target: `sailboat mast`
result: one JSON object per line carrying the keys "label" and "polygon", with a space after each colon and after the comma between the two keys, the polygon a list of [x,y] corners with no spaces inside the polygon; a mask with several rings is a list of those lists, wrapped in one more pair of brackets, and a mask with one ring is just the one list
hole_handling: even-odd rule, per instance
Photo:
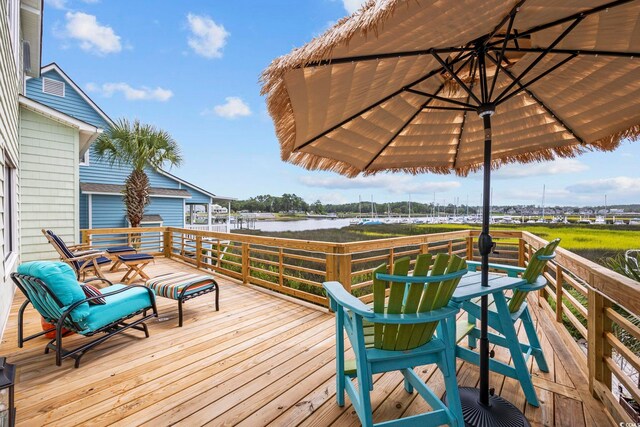
{"label": "sailboat mast", "polygon": [[545,199],[546,185],[543,184],[543,188],[542,203],[542,220],[544,223],[545,215]]}

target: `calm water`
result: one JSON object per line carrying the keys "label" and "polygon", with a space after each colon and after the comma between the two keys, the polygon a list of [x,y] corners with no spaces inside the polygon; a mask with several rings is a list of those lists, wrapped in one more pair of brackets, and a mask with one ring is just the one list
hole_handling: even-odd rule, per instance
{"label": "calm water", "polygon": [[341,228],[349,225],[350,219],[346,218],[347,219],[310,219],[291,221],[257,221],[255,228],[264,231],[274,232],[287,231],[300,231],[322,229]]}

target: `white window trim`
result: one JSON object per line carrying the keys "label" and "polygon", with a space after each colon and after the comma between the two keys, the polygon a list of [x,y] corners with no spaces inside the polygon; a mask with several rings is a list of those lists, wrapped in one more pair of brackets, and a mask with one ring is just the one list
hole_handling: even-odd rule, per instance
{"label": "white window trim", "polygon": [[90,164],[90,150],[87,150],[84,154],[82,159],[80,161],[79,165],[82,166],[89,166]]}
{"label": "white window trim", "polygon": [[18,260],[18,252],[14,250],[4,262],[4,274],[5,272],[4,278],[7,282],[9,278],[11,273],[13,272]]}
{"label": "white window trim", "polygon": [[9,28],[11,44],[17,75],[21,77],[21,63],[20,58],[22,49],[20,37],[20,0],[9,0],[7,6]]}
{"label": "white window trim", "polygon": [[[5,258],[3,261],[4,265],[5,279],[6,281],[14,268],[19,257],[18,238],[18,220],[17,215],[18,215],[17,192],[17,169],[13,166],[11,167],[12,173],[12,181],[13,185],[10,189],[11,193],[11,199],[13,202],[13,210],[14,214],[12,223],[10,224],[11,230],[11,245],[14,249],[8,253],[4,252]],[[9,152],[5,151],[4,156],[5,156],[3,168],[10,164],[15,165],[16,163],[10,156]],[[3,194],[3,198],[7,196]],[[6,247],[2,248],[6,251]]]}

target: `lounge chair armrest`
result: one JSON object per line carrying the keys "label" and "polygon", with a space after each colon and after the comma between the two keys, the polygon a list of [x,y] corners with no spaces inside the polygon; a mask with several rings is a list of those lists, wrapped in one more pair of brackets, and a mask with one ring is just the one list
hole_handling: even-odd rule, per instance
{"label": "lounge chair armrest", "polygon": [[149,294],[151,304],[153,305],[155,298],[155,294],[152,289],[146,287],[141,285],[129,285],[115,291],[105,293],[101,293],[101,295],[96,296],[83,299],[74,303],[65,310],[61,319],[63,319],[69,314],[76,308],[82,304],[88,302],[98,299],[114,295],[121,293],[133,288],[142,288],[146,290]]}
{"label": "lounge chair armrest", "polygon": [[323,285],[329,297],[339,305],[346,308],[359,315],[366,318],[371,318],[375,316],[373,310],[357,298],[355,297],[345,290],[341,283],[333,281],[334,282],[324,282]]}
{"label": "lounge chair armrest", "polygon": [[454,316],[459,312],[459,308],[451,306],[447,306],[442,308],[423,313],[411,314],[388,314],[376,313],[374,317],[368,320],[375,323],[396,324],[415,324],[439,321]]}
{"label": "lounge chair armrest", "polygon": [[79,256],[98,253],[103,253],[103,251],[95,249],[87,249],[85,250],[72,250],[72,252],[74,255],[75,256]]}
{"label": "lounge chair armrest", "polygon": [[67,245],[67,248],[71,250],[72,251],[90,250],[91,248],[92,247],[88,244],[78,244],[76,245]]}
{"label": "lounge chair armrest", "polygon": [[[500,270],[505,272],[511,277],[516,277],[520,274],[524,272],[527,268],[503,264],[489,263],[489,268],[491,269]],[[469,271],[476,271],[480,270],[481,266],[481,262],[471,261],[467,261]]]}
{"label": "lounge chair armrest", "polygon": [[96,259],[102,256],[104,256],[104,252],[94,252],[79,256],[77,256],[72,258],[68,258],[65,260],[70,261],[74,261],[91,260]]}

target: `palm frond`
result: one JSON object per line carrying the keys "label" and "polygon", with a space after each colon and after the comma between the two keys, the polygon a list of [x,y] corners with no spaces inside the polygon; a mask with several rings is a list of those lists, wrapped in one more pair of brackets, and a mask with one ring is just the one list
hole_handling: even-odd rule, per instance
{"label": "palm frond", "polygon": [[166,164],[170,166],[179,166],[183,160],[179,146],[167,131],[159,129],[152,125],[142,123],[137,119],[132,122],[124,118],[119,120],[96,140],[94,148],[98,158],[103,159],[112,165],[130,166],[135,170],[143,170],[146,164],[158,169]]}

